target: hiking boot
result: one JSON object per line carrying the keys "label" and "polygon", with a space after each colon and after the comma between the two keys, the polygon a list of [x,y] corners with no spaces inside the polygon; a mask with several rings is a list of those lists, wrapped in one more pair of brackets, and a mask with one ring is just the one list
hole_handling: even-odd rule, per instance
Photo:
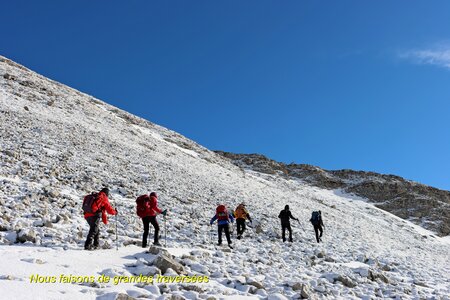
{"label": "hiking boot", "polygon": [[230,245],[232,244],[228,244],[229,248],[233,249],[234,248]]}
{"label": "hiking boot", "polygon": [[157,242],[152,245],[156,246],[163,246],[158,242]]}
{"label": "hiking boot", "polygon": [[223,244],[220,242],[216,245],[221,246]]}

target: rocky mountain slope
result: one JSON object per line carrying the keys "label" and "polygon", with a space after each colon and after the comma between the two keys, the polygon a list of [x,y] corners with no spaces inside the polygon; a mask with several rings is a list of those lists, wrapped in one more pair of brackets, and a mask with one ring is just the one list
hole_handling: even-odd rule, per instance
{"label": "rocky mountain slope", "polygon": [[304,164],[288,164],[280,163],[258,154],[237,154],[217,151],[215,152],[229,159],[238,166],[269,174],[278,174],[287,178],[297,178],[309,184],[326,189],[340,189],[345,192],[365,198],[374,203],[378,207],[387,211],[401,218],[406,219],[425,228],[436,232],[441,236],[446,236],[450,234],[450,192],[434,188],[393,175],[387,175],[370,172],[347,170],[325,170],[315,166]]}
{"label": "rocky mountain slope", "polygon": [[[5,259],[0,266],[0,290],[8,292],[8,299],[20,294],[24,299],[64,299],[129,299],[138,298],[163,299],[209,299],[245,297],[254,299],[327,298],[350,299],[391,297],[408,299],[423,298],[445,298],[449,293],[449,241],[345,193],[321,188],[283,173],[240,168],[225,158],[172,131],[127,113],[90,96],[48,79],[0,55],[0,251]],[[169,210],[167,222],[160,221],[173,260],[183,267],[183,274],[210,277],[208,284],[71,284],[30,284],[30,274],[51,275],[67,274],[80,275],[136,276],[160,274],[177,275],[182,272],[177,268],[167,268],[158,263],[163,258],[139,248],[142,232],[142,223],[135,213],[135,196],[155,190],[160,194],[160,206]],[[101,250],[92,252],[82,250],[88,227],[81,213],[81,200],[84,195],[106,185],[110,187],[112,205],[118,208],[119,216],[101,227]],[[243,240],[234,240],[235,250],[213,247],[218,238],[215,229],[208,225],[217,204],[224,203],[231,208],[245,201],[254,219]],[[294,244],[281,243],[278,213],[286,204],[290,204],[294,215],[301,221],[294,224]],[[312,209],[323,212],[326,226],[322,244],[316,244],[309,220]],[[119,251],[114,250],[116,223]]]}

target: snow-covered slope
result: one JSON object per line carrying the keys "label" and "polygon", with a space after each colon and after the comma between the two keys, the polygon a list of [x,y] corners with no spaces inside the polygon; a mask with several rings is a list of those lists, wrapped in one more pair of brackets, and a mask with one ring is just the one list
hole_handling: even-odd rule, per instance
{"label": "snow-covered slope", "polygon": [[[440,238],[352,196],[311,186],[297,180],[241,169],[220,156],[174,132],[129,114],[94,98],[43,77],[5,58],[0,57],[0,163],[0,248],[2,260],[0,267],[0,286],[9,298],[26,299],[93,299],[126,299],[126,295],[133,297],[191,299],[229,296],[234,299],[239,296],[275,299],[308,297],[313,298],[365,298],[388,297],[411,298],[446,298],[450,294],[449,239]],[[168,248],[189,275],[209,275],[209,283],[185,284],[87,283],[30,283],[30,275],[58,276],[62,274],[80,276],[126,276],[158,273],[154,265],[155,256],[138,247],[142,232],[141,220],[135,215],[135,196],[151,191],[158,191],[161,207],[169,209],[166,227]],[[88,227],[81,213],[81,197],[105,185],[112,189],[112,203],[119,209],[118,226],[119,251],[115,250],[114,222],[102,227],[101,241],[104,249],[92,252],[81,250]],[[217,203],[224,203],[233,209],[239,202],[246,202],[255,221],[243,240],[234,240],[235,249],[230,252],[213,246],[217,239],[215,229],[208,225]],[[288,203],[300,223],[294,223],[294,244],[281,243],[278,213]],[[308,222],[312,210],[322,210],[325,224],[324,243],[315,244],[312,227]]]}

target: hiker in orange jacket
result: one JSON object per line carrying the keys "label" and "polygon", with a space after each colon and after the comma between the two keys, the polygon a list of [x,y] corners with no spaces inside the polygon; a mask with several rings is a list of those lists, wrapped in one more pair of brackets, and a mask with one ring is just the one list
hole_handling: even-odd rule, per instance
{"label": "hiker in orange jacket", "polygon": [[246,208],[244,203],[240,203],[237,207],[234,212],[236,220],[237,228],[237,239],[241,239],[244,232],[246,228],[246,224],[245,223],[247,219],[252,223],[252,221],[249,213]]}

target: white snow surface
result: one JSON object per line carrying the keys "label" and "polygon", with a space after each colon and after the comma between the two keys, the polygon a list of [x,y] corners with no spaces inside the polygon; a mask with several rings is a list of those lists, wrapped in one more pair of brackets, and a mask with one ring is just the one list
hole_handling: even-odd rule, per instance
{"label": "white snow surface", "polygon": [[[129,114],[92,97],[45,78],[0,56],[0,163],[0,299],[116,299],[127,295],[132,298],[171,299],[299,299],[304,292],[312,299],[365,299],[386,298],[409,299],[450,299],[450,242],[448,238],[440,238],[421,228],[342,192],[322,189],[276,175],[268,175],[238,168],[225,159],[179,134]],[[209,276],[209,282],[192,284],[140,283],[32,283],[31,276],[102,276],[136,276],[155,272],[154,255],[139,247],[142,234],[141,220],[135,215],[135,197],[151,191],[159,192],[160,207],[168,209],[167,223],[159,216],[162,241],[176,260],[184,266],[188,275]],[[117,220],[119,249],[115,249],[115,218],[111,217],[108,225],[101,224],[101,250],[83,251],[83,244],[89,227],[81,214],[81,198],[87,193],[99,189],[106,184],[112,189],[111,202],[120,211]],[[208,226],[217,204],[224,203],[231,209],[244,201],[254,220],[241,240],[233,239],[234,250],[215,246],[217,241],[216,226]],[[300,222],[292,222],[294,243],[282,243],[278,213],[287,203]],[[321,210],[324,217],[325,229],[322,243],[316,244],[312,227],[308,221],[313,210]],[[19,243],[17,239],[25,234],[35,235],[34,242]],[[166,275],[177,275],[168,270]]]}

